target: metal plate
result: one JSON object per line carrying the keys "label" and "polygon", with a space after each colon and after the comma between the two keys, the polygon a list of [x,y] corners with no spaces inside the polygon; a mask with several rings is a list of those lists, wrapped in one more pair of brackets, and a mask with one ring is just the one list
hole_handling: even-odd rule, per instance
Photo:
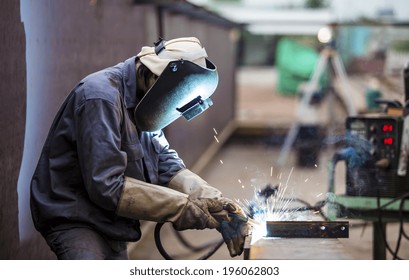
{"label": "metal plate", "polygon": [[266,237],[298,238],[349,238],[349,222],[327,221],[268,221],[266,224],[267,229],[267,233]]}

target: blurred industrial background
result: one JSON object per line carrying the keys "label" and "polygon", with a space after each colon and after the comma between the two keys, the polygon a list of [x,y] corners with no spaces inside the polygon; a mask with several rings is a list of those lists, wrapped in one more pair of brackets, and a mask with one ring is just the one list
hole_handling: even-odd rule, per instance
{"label": "blurred industrial background", "polygon": [[[0,48],[1,79],[0,90],[2,101],[0,105],[1,133],[0,259],[55,259],[40,235],[34,230],[29,209],[29,183],[50,125],[59,106],[74,85],[87,74],[115,64],[135,55],[143,45],[151,44],[160,36],[164,38],[195,36],[201,40],[211,60],[217,65],[220,78],[219,85],[213,97],[214,104],[209,111],[188,123],[182,118],[165,128],[167,138],[189,168],[198,173],[212,185],[219,188],[226,196],[244,201],[253,199],[255,189],[284,182],[288,187],[286,195],[305,200],[312,205],[324,198],[334,178],[335,193],[345,194],[347,181],[344,163],[331,167],[329,163],[344,144],[346,118],[352,114],[378,113],[387,108],[399,109],[405,101],[404,68],[409,59],[409,7],[406,0],[373,1],[353,0],[194,0],[188,1],[80,0],[67,1],[59,0],[2,0],[0,4],[0,29],[2,41]],[[339,217],[350,221],[350,238],[339,241],[350,259],[395,258],[409,258],[407,230],[408,206],[403,198],[395,201],[400,207],[391,210],[387,225],[380,220],[379,208],[376,216],[352,213]],[[162,259],[153,240],[154,224],[146,223],[143,228],[144,236],[141,241],[129,245],[131,259]],[[163,242],[168,251],[181,258],[196,258],[201,252],[193,253],[180,245],[172,232],[163,233]],[[190,231],[185,233],[186,241],[203,244],[219,238],[218,232]],[[393,182],[394,193],[385,195],[392,200],[408,193],[409,182]],[[318,40],[319,31],[331,26],[332,36],[330,41]],[[227,250],[223,247],[211,258],[229,259]],[[317,70],[323,70],[313,90],[309,86]],[[334,68],[316,69],[321,60]],[[372,230],[377,226],[386,227],[384,231]],[[306,96],[310,98],[306,105],[302,102]],[[295,127],[298,133],[291,139]],[[380,98],[389,102],[375,102]],[[382,242],[381,250],[375,243]],[[280,258],[292,258],[285,254]]]}

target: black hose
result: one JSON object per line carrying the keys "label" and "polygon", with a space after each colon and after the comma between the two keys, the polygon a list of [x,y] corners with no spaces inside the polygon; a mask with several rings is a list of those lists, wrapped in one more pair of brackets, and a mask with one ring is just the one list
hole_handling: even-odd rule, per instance
{"label": "black hose", "polygon": [[[175,231],[175,234],[178,239],[185,247],[194,252],[199,252],[212,246],[216,243],[214,242],[210,242],[199,246],[195,246],[189,243],[183,236],[180,231]],[[223,245],[223,242],[222,243]]]}
{"label": "black hose", "polygon": [[402,199],[399,210],[400,218],[400,232],[403,237],[407,240],[409,240],[409,236],[408,235],[405,231],[403,226],[404,222],[404,216],[403,212],[404,200]]}
{"label": "black hose", "polygon": [[[381,206],[380,207],[380,203],[379,196],[377,200],[378,204],[378,210],[381,211],[381,209],[385,208],[391,204],[401,199],[400,204],[399,210],[400,220],[400,224],[399,235],[398,237],[396,246],[394,251],[391,250],[386,242],[386,238],[384,238],[385,240],[384,241],[387,246],[386,247],[393,257],[393,259],[400,259],[398,260],[402,259],[397,255],[400,248],[402,237],[403,237],[408,240],[408,236],[404,230],[403,225],[404,224],[403,209],[405,201],[409,196],[409,193],[406,193],[400,196]],[[378,221],[382,222],[381,217],[380,215]]]}
{"label": "black hose", "polygon": [[156,246],[162,256],[167,260],[173,260],[173,258],[172,257],[168,255],[166,251],[162,245],[160,237],[160,231],[164,223],[157,223],[157,226],[156,224],[154,234],[155,242]]}
{"label": "black hose", "polygon": [[[382,238],[383,241],[387,250],[392,255],[394,260],[403,260],[398,256],[397,255],[397,251],[392,250],[392,249],[387,241],[384,230],[382,228],[383,224],[384,224],[382,220],[382,215],[381,213],[382,209],[380,203],[380,198],[381,197],[377,196],[377,200],[378,216],[378,222],[380,227],[381,227],[380,231]],[[386,231],[386,226],[385,229]],[[398,251],[398,248],[397,249]]]}
{"label": "black hose", "polygon": [[199,260],[205,260],[212,256],[224,243],[224,240],[221,240],[219,241],[215,243],[214,242],[214,247],[207,253],[200,257]]}
{"label": "black hose", "polygon": [[[211,243],[198,247],[194,247],[187,242],[181,235],[178,235],[179,238],[186,247],[190,248],[194,251],[200,251],[206,249],[206,247],[213,247],[207,253],[198,258],[198,260],[205,260],[212,256],[224,243],[224,240],[216,241],[218,242]],[[155,227],[154,233],[155,243],[158,250],[163,257],[167,260],[174,260],[174,258],[170,256],[164,248],[162,243],[161,241],[160,232],[164,224],[165,223],[158,223]]]}
{"label": "black hose", "polygon": [[[401,220],[399,231],[399,233],[393,256],[393,259],[396,259],[397,257],[398,252],[400,248],[401,242],[403,235],[402,236],[403,224]],[[399,213],[402,214],[403,207],[404,203],[404,200],[402,199],[400,204]]]}

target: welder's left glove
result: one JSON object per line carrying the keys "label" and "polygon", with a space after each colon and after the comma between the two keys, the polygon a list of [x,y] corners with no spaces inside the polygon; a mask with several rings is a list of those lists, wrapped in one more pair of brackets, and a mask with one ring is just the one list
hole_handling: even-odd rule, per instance
{"label": "welder's left glove", "polygon": [[188,169],[183,169],[176,174],[169,182],[168,187],[174,190],[187,194],[192,198],[219,198],[223,195],[219,190],[211,186],[204,180],[199,176]]}

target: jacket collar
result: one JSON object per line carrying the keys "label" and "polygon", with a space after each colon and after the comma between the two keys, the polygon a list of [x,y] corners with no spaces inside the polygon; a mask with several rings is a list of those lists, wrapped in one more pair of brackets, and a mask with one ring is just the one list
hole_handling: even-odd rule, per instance
{"label": "jacket collar", "polygon": [[123,77],[124,91],[124,95],[125,105],[127,109],[134,108],[138,104],[139,100],[137,100],[136,93],[136,89],[137,85],[136,80],[136,65],[135,61],[137,56],[133,56],[124,62],[124,66],[122,71]]}

